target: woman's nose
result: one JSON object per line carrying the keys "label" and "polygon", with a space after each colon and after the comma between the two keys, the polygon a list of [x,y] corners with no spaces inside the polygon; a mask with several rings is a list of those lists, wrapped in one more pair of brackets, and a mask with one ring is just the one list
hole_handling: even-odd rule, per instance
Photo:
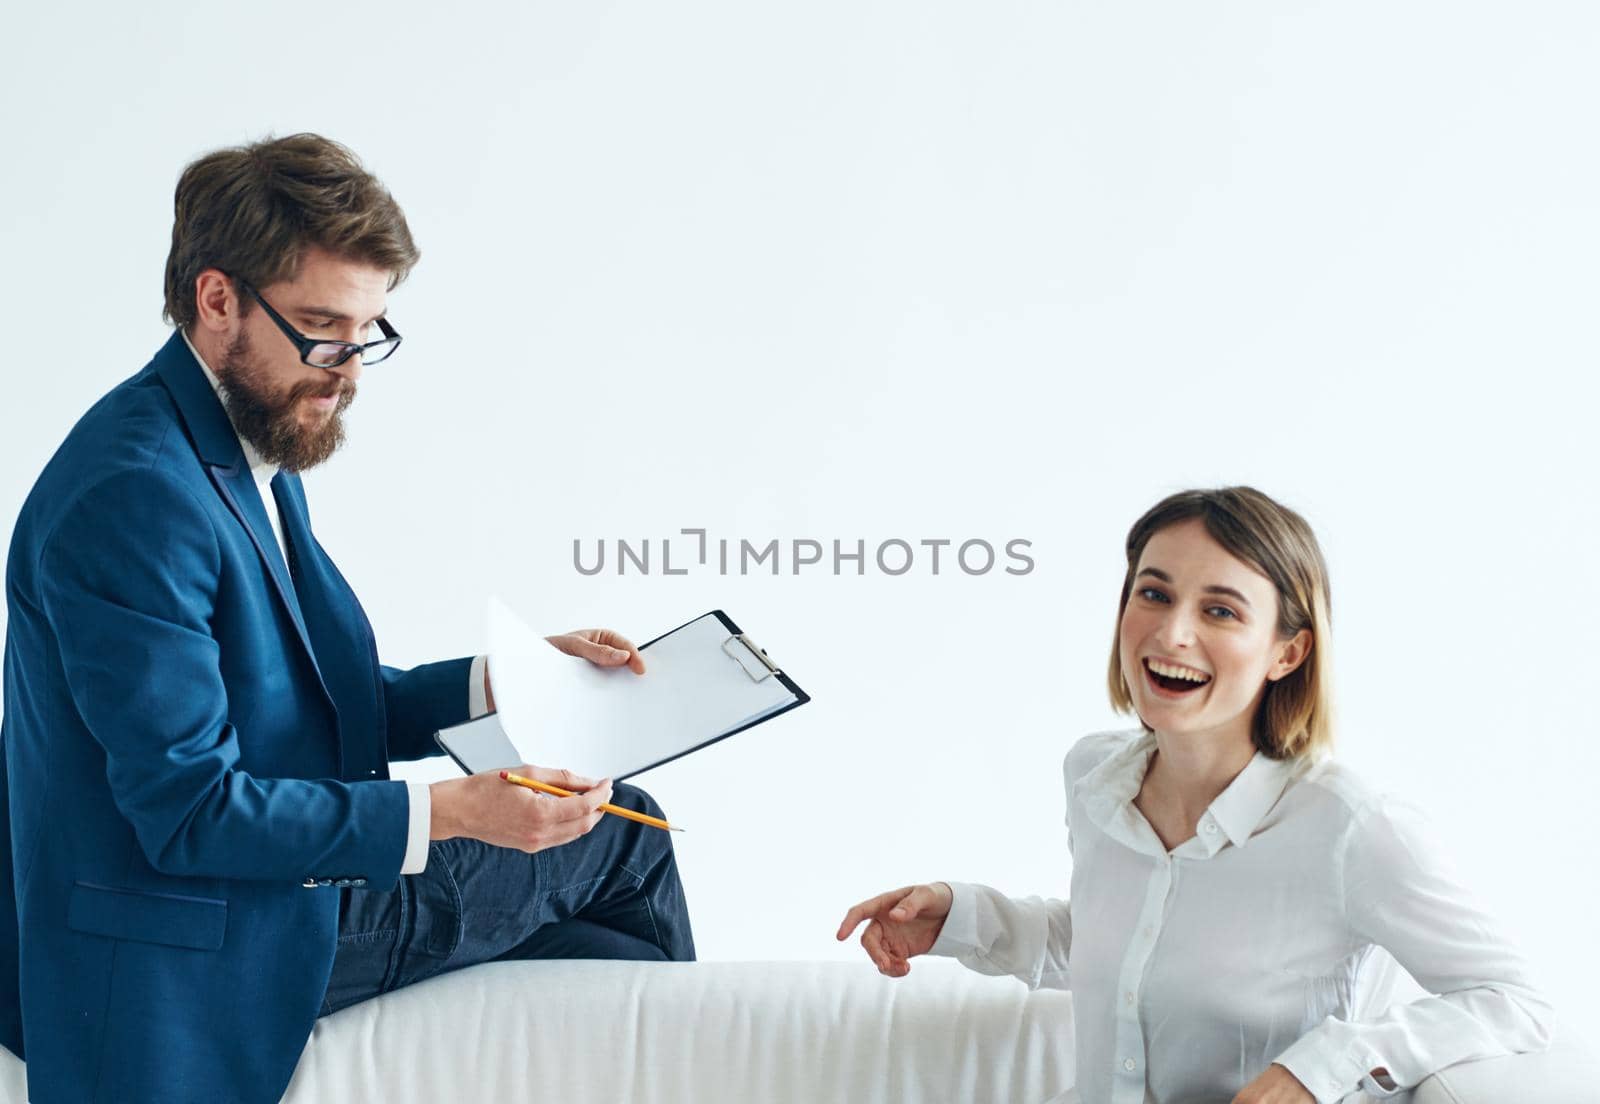
{"label": "woman's nose", "polygon": [[1188,647],[1193,644],[1195,637],[1193,615],[1182,607],[1174,605],[1165,615],[1158,630],[1158,639],[1162,646],[1176,650]]}

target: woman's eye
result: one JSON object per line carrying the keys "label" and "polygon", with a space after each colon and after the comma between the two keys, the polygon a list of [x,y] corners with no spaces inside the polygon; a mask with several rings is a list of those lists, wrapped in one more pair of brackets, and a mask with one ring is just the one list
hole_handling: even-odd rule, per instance
{"label": "woman's eye", "polygon": [[1165,594],[1158,589],[1150,587],[1140,589],[1139,594],[1143,599],[1160,602],[1165,602],[1167,599]]}
{"label": "woman's eye", "polygon": [[1232,619],[1236,618],[1236,614],[1230,609],[1224,606],[1214,606],[1209,608],[1209,612],[1221,619]]}

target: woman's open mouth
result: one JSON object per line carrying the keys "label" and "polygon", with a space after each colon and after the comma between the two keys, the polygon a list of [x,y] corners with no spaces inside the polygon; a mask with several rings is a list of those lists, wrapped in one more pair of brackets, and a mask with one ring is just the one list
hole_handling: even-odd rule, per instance
{"label": "woman's open mouth", "polygon": [[1147,684],[1161,697],[1170,698],[1182,697],[1208,684],[1212,676],[1198,670],[1146,657],[1143,662]]}

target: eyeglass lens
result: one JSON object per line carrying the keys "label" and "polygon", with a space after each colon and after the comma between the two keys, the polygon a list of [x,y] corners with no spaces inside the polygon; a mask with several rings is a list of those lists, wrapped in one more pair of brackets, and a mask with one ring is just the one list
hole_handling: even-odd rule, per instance
{"label": "eyeglass lens", "polygon": [[[305,359],[311,365],[321,367],[335,367],[356,351],[349,345],[338,343],[319,343],[310,347]],[[398,339],[386,339],[363,351],[361,357],[363,366],[369,366],[380,362],[393,353],[398,343]]]}

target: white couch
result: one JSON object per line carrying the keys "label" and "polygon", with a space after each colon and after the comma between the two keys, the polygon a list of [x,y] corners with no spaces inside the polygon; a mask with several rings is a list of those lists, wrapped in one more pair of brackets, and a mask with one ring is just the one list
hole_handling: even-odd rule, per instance
{"label": "white couch", "polygon": [[[1013,980],[981,977],[945,960],[916,962],[910,977],[891,982],[865,963],[735,963],[655,964],[592,962],[497,963],[455,972],[349,1008],[318,1022],[286,1095],[286,1104],[420,1104],[559,1100],[566,1104],[816,1104],[823,1101],[977,1104],[1075,1104],[1071,995],[1064,992],[1030,992]],[[1559,1046],[1554,1052],[1462,1065],[1435,1076],[1412,1094],[1410,1104],[1591,1104],[1600,1099],[1600,1078],[1583,1053]],[[22,1064],[0,1049],[0,1100],[20,1104],[24,1097]]]}

